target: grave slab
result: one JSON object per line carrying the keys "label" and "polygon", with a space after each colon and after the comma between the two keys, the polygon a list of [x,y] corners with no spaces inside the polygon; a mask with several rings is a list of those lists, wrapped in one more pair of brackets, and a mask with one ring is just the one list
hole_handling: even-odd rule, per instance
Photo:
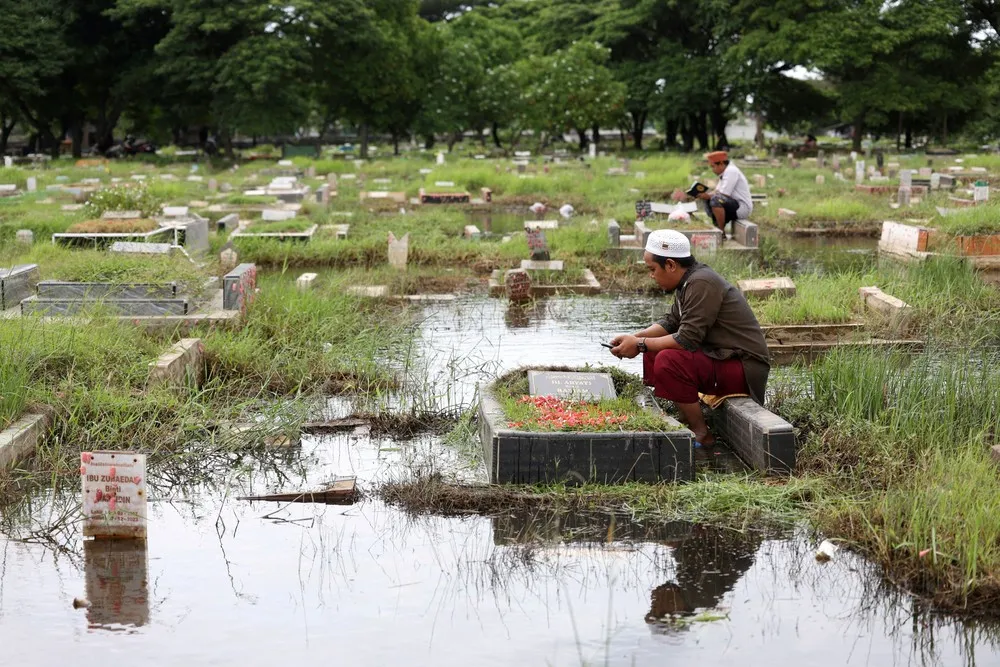
{"label": "grave slab", "polygon": [[509,428],[502,407],[489,387],[482,384],[479,389],[479,425],[485,460],[492,483],[532,484],[561,482],[580,483],[674,482],[694,479],[693,434],[668,417],[645,395],[645,407],[660,414],[664,420],[663,432],[531,432]]}
{"label": "grave slab", "polygon": [[886,294],[877,286],[859,287],[859,293],[867,310],[877,313],[883,318],[887,320],[891,327],[898,329],[908,325],[913,312],[911,307],[905,302],[898,298]]}
{"label": "grave slab", "polygon": [[388,296],[388,286],[384,285],[352,285],[347,288],[348,293],[356,296],[368,298],[380,298]]}
{"label": "grave slab", "polygon": [[523,226],[525,230],[537,229],[550,230],[559,228],[559,224],[558,220],[536,220],[534,221],[525,221]]}
{"label": "grave slab", "polygon": [[522,270],[529,271],[564,271],[564,264],[563,260],[549,260],[545,261],[539,260],[521,260],[520,267]]}
{"label": "grave slab", "polygon": [[170,255],[174,251],[175,247],[168,243],[151,243],[139,242],[117,241],[110,246],[109,251],[115,253],[158,255]]}
{"label": "grave slab", "polygon": [[738,289],[748,298],[767,298],[773,295],[781,297],[793,297],[796,293],[796,288],[794,283],[790,277],[779,277],[778,278],[758,279],[744,279],[737,282]]}
{"label": "grave slab", "polygon": [[740,244],[749,248],[759,248],[759,230],[756,224],[746,220],[736,220],[733,225],[733,240]]}
{"label": "grave slab", "polygon": [[71,282],[47,280],[38,282],[36,288],[36,295],[41,299],[68,300],[72,299],[79,300],[125,299],[174,299],[178,297],[178,286],[175,282],[161,283],[141,283],[121,284],[102,282]]}
{"label": "grave slab", "polygon": [[39,314],[47,317],[58,316],[76,315],[92,308],[98,304],[122,316],[141,316],[184,315],[188,314],[189,305],[187,299],[104,299],[99,301],[70,299],[43,299],[32,295],[21,302],[21,315]]}
{"label": "grave slab", "polygon": [[231,213],[218,220],[217,227],[218,232],[223,233],[228,233],[237,229],[240,224],[239,215],[235,213]]}

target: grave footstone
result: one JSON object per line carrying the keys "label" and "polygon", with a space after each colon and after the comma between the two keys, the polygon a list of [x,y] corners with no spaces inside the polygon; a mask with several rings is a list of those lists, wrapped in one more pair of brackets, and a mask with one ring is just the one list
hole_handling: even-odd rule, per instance
{"label": "grave footstone", "polygon": [[941,175],[937,173],[932,173],[930,180],[930,186],[931,190],[939,190],[941,182],[940,184]]}
{"label": "grave footstone", "polygon": [[531,259],[537,261],[550,261],[550,252],[544,232],[538,229],[526,230],[527,238]]}
{"label": "grave footstone", "polygon": [[233,186],[227,182],[221,183],[219,188],[220,192],[225,193],[229,193],[233,191]]}
{"label": "grave footstone", "polygon": [[836,172],[840,172],[841,168],[841,163],[839,155],[834,155],[832,159],[832,169]]}
{"label": "grave footstone", "polygon": [[402,238],[397,239],[393,233],[389,231],[388,238],[388,256],[389,264],[394,268],[400,270],[405,270],[407,265],[408,255],[409,233],[404,234]]}
{"label": "grave footstone", "polygon": [[314,165],[310,165],[307,169],[307,170],[306,174],[308,178],[315,178],[316,176],[316,168]]}
{"label": "grave footstone", "polygon": [[825,184],[825,177],[823,174],[819,174],[817,175],[816,176],[816,184],[821,185]]}
{"label": "grave footstone", "polygon": [[26,188],[28,192],[32,193],[37,191],[37,181],[36,177],[32,176],[26,179]]}
{"label": "grave footstone", "polygon": [[912,188],[908,186],[900,186],[897,193],[897,203],[902,207],[907,207],[911,204]]}
{"label": "grave footstone", "polygon": [[439,165],[444,165],[445,163],[445,157],[443,152],[438,152],[436,155],[436,164]]}
{"label": "grave footstone", "polygon": [[761,174],[755,174],[754,177],[756,186],[762,188],[766,186],[767,180],[765,175]]}
{"label": "grave footstone", "polygon": [[220,253],[220,267],[223,272],[227,273],[235,269],[239,262],[239,258],[238,251],[232,246],[231,242],[224,246]]}
{"label": "grave footstone", "polygon": [[519,269],[512,269],[505,272],[504,277],[504,282],[505,292],[508,299],[513,302],[523,302],[531,299],[531,294],[532,282],[530,276],[527,271]]}
{"label": "grave footstone", "polygon": [[818,168],[824,168],[825,164],[825,152],[823,149],[819,149],[817,155],[817,164]]}
{"label": "grave footstone", "polygon": [[16,243],[20,245],[29,245],[29,246],[33,244],[33,231],[31,230],[24,229],[16,231]]}
{"label": "grave footstone", "polygon": [[602,373],[562,371],[540,371],[528,370],[529,392],[531,396],[551,396],[562,399],[592,401],[617,398],[617,394],[610,374]]}
{"label": "grave footstone", "polygon": [[218,187],[219,187],[217,179],[211,177],[208,181],[208,188],[210,192],[214,192],[218,191]]}
{"label": "grave footstone", "polygon": [[919,169],[919,176],[922,178],[928,178],[932,175],[933,171],[930,167],[923,167]]}
{"label": "grave footstone", "polygon": [[239,225],[239,218],[238,214],[234,213],[225,216],[217,221],[217,229],[219,233],[227,233],[235,230]]}
{"label": "grave footstone", "polygon": [[905,169],[900,171],[899,175],[900,177],[900,187],[911,188],[912,186],[912,170]]}
{"label": "grave footstone", "polygon": [[865,174],[865,163],[862,159],[855,162],[855,180],[858,185],[864,182]]}
{"label": "grave footstone", "polygon": [[974,185],[974,201],[977,203],[987,202],[989,198],[989,184],[985,181],[976,181]]}

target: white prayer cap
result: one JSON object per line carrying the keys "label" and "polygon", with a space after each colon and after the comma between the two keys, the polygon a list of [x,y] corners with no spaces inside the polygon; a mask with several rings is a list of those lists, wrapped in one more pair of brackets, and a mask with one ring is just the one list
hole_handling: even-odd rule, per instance
{"label": "white prayer cap", "polygon": [[665,229],[652,231],[647,240],[645,251],[658,256],[677,259],[691,256],[691,247],[688,238],[681,233],[674,230]]}

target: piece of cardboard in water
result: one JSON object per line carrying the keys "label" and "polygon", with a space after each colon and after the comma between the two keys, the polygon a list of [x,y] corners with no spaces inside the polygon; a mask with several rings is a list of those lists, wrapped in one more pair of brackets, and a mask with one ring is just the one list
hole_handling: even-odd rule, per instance
{"label": "piece of cardboard in water", "polygon": [[553,396],[564,399],[595,400],[606,398],[616,398],[617,394],[611,376],[605,373],[600,373],[564,371],[540,371],[528,370],[529,392],[531,396]]}
{"label": "piece of cardboard in water", "polygon": [[81,452],[81,474],[84,520],[83,533],[85,537],[145,538],[147,530],[146,460],[145,454],[116,451]]}

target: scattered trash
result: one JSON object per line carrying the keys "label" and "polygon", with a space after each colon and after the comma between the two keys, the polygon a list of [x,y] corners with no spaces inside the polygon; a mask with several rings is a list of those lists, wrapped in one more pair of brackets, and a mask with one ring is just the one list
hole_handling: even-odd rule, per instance
{"label": "scattered trash", "polygon": [[839,548],[839,547],[828,540],[824,540],[820,545],[816,553],[815,557],[818,562],[826,562],[832,559],[833,556]]}
{"label": "scattered trash", "polygon": [[569,204],[564,204],[559,210],[560,215],[566,219],[571,218],[575,210],[573,206]]}

